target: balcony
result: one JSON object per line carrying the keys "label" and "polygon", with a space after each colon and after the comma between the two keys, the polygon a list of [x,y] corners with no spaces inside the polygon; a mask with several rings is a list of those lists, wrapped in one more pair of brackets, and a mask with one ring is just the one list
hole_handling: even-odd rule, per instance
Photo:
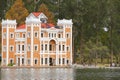
{"label": "balcony", "polygon": [[25,41],[25,38],[16,38],[15,41]]}

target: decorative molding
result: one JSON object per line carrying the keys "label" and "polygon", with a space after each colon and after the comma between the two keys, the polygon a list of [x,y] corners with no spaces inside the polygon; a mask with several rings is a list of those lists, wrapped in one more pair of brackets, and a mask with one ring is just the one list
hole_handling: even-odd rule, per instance
{"label": "decorative molding", "polygon": [[73,24],[72,19],[69,20],[65,19],[61,19],[63,20],[58,19],[57,25],[63,24],[66,25],[72,25]]}

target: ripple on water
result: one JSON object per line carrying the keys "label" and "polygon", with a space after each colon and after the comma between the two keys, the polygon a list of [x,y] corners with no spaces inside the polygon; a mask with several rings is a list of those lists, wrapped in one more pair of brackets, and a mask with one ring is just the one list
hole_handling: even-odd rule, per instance
{"label": "ripple on water", "polygon": [[73,77],[74,79],[73,74],[73,69],[66,68],[68,69],[64,68],[43,68],[37,69],[31,68],[33,69],[22,68],[24,69],[2,69],[1,73],[2,75],[2,76],[1,80],[74,80]]}

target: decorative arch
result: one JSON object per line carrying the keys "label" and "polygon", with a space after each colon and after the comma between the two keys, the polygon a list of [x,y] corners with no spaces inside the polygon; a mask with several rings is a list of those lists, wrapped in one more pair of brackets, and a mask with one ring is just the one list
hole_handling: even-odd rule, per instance
{"label": "decorative arch", "polygon": [[49,41],[49,51],[51,51],[55,52],[56,50],[56,41],[53,39]]}

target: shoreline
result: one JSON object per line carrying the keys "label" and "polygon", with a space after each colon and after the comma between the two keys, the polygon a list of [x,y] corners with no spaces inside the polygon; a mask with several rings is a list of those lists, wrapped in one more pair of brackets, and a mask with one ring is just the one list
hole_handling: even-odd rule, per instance
{"label": "shoreline", "polygon": [[12,69],[19,69],[26,68],[30,69],[35,68],[35,69],[46,68],[72,68],[69,66],[38,66],[34,67],[28,66],[0,66],[1,69],[9,69],[7,68]]}
{"label": "shoreline", "polygon": [[120,69],[120,67],[113,67],[107,66],[109,67],[104,66],[100,66],[96,65],[97,66],[93,65],[89,65],[91,66],[85,65],[76,64],[72,65],[74,67],[72,68],[79,69]]}
{"label": "shoreline", "polygon": [[32,66],[34,67],[30,66],[0,66],[1,69],[20,69],[24,68],[33,69],[48,68],[67,68],[80,69],[120,69],[120,67],[112,67],[108,66],[110,67],[101,66],[95,65],[97,66],[93,65],[89,65],[91,66],[78,64],[74,64],[70,66]]}

